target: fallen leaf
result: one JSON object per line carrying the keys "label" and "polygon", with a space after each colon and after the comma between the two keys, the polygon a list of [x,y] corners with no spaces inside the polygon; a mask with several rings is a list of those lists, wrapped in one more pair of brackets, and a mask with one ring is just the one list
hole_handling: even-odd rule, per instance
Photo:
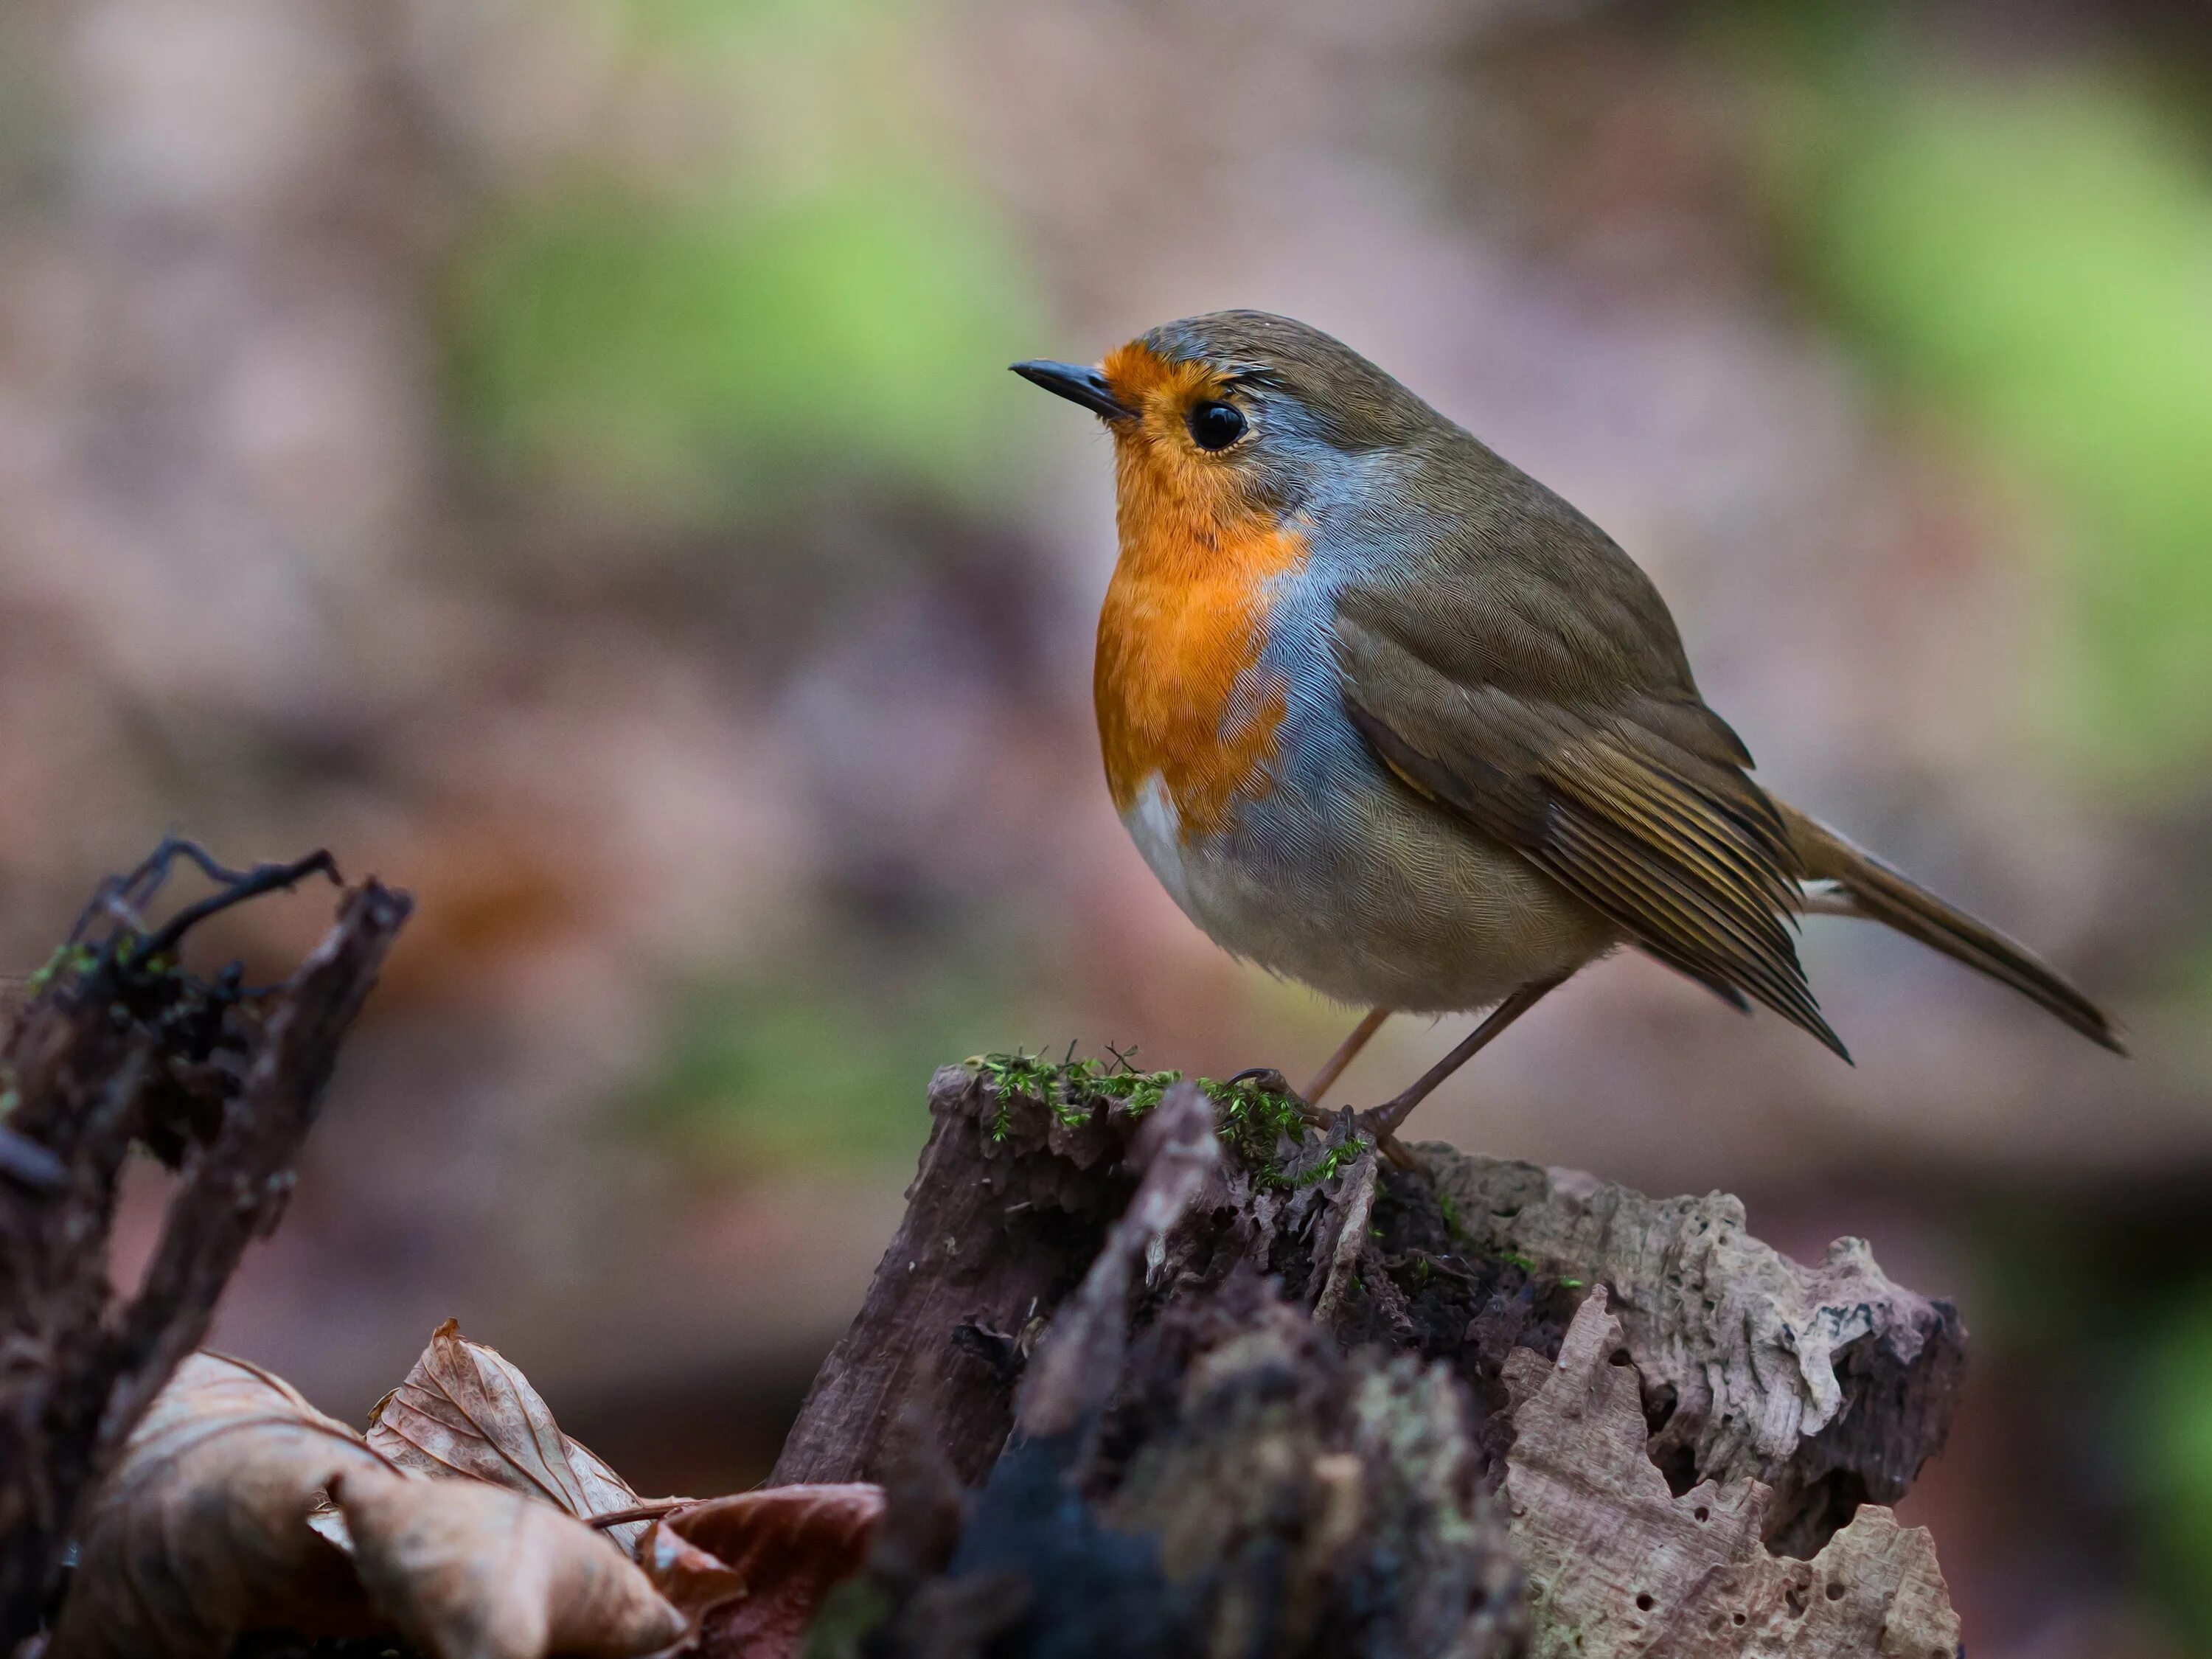
{"label": "fallen leaf", "polygon": [[875,1485],[856,1483],[773,1488],[688,1504],[656,1522],[640,1547],[640,1563],[665,1595],[697,1624],[693,1650],[710,1659],[795,1659],[818,1604],[831,1588],[856,1573],[863,1565],[884,1510],[884,1491]]}
{"label": "fallen leaf", "polygon": [[556,1652],[584,1659],[628,1659],[666,1647],[684,1634],[688,1623],[617,1545],[550,1504],[507,1488],[473,1480],[422,1480],[380,1467],[350,1468],[331,1482],[331,1493],[348,1524],[360,1578],[374,1604],[410,1641],[436,1659],[541,1659]]}
{"label": "fallen leaf", "polygon": [[661,1595],[696,1624],[706,1612],[747,1592],[744,1577],[714,1554],[689,1541],[669,1525],[656,1523],[648,1529],[640,1547],[638,1564]]}
{"label": "fallen leaf", "polygon": [[366,1471],[398,1479],[352,1429],[319,1413],[284,1382],[245,1362],[202,1352],[184,1361],[128,1440],[84,1521],[77,1569],[48,1654],[51,1659],[222,1655],[244,1630],[281,1625],[316,1635],[360,1634],[378,1627],[345,1555],[306,1525],[309,1508],[339,1471]]}
{"label": "fallen leaf", "polygon": [[1577,1310],[1554,1364],[1524,1348],[1510,1354],[1504,1371],[1516,1428],[1504,1486],[1515,1550],[1528,1573],[1537,1620],[1534,1659],[1613,1659],[1671,1655],[1728,1659],[1951,1659],[1960,1630],[1927,1531],[1900,1527],[1890,1510],[1868,1504],[1809,1560],[1773,1556],[1761,1541],[1771,1489],[1753,1479],[1702,1483],[1677,1498],[1649,1455],[1641,1382],[1601,1287]]}
{"label": "fallen leaf", "polygon": [[[367,1443],[399,1468],[436,1476],[465,1475],[549,1502],[579,1520],[637,1506],[639,1495],[597,1455],[562,1432],[546,1403],[520,1370],[492,1348],[462,1339],[453,1319],[441,1324],[405,1380],[374,1407]],[[634,1554],[647,1524],[641,1520],[607,1528],[608,1536]]]}

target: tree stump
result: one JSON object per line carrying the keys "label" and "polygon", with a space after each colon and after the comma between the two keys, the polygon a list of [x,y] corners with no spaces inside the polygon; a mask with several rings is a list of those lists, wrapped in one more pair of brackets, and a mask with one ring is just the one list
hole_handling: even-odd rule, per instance
{"label": "tree stump", "polygon": [[1413,1172],[1379,1159],[1347,1112],[1318,1132],[1266,1090],[997,1057],[939,1072],[930,1091],[934,1123],[898,1231],[856,1319],[817,1376],[777,1467],[775,1481],[884,1480],[892,1505],[869,1572],[834,1600],[809,1651],[859,1656],[1351,1655],[1770,1655],[1953,1659],[1960,1638],[1929,1539],[1887,1511],[1942,1441],[1964,1362],[1956,1310],[1890,1284],[1861,1240],[1840,1240],[1817,1267],[1796,1265],[1749,1236],[1735,1198],[1652,1200],[1586,1176],[1417,1145]]}

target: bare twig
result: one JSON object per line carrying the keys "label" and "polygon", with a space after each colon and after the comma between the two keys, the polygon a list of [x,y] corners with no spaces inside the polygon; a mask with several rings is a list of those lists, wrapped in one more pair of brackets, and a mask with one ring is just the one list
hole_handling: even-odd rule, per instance
{"label": "bare twig", "polygon": [[697,1504],[702,1500],[690,1497],[673,1497],[643,1502],[618,1510],[585,1516],[586,1524],[596,1529],[603,1530],[637,1522],[655,1520]]}
{"label": "bare twig", "polygon": [[[209,981],[183,971],[169,959],[192,926],[222,909],[318,873],[337,878],[328,854],[233,872],[192,843],[170,838],[132,873],[103,882],[70,941],[0,1049],[0,1087],[12,1104],[0,1139],[0,1651],[36,1629],[80,1504],[178,1362],[204,1339],[217,1299],[250,1241],[274,1229],[291,1189],[291,1167],[314,1117],[342,1042],[411,905],[405,896],[371,883],[347,893],[332,932],[294,975],[252,1004],[234,968]],[[142,1287],[126,1305],[112,1308],[106,1254],[120,1172],[133,1141],[145,1141],[181,1173]],[[150,930],[142,915],[180,858],[223,887]]]}

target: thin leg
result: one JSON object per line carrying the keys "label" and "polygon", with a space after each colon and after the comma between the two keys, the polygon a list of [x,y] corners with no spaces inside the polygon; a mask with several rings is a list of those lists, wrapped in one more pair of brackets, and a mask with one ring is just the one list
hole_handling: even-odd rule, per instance
{"label": "thin leg", "polygon": [[1322,1097],[1373,1037],[1393,1012],[1387,1007],[1376,1007],[1364,1017],[1303,1092],[1303,1099],[1316,1105],[1322,1104]]}
{"label": "thin leg", "polygon": [[1499,1004],[1466,1039],[1402,1093],[1366,1116],[1379,1139],[1388,1140],[1409,1114],[1426,1097],[1567,976],[1562,975],[1524,984]]}

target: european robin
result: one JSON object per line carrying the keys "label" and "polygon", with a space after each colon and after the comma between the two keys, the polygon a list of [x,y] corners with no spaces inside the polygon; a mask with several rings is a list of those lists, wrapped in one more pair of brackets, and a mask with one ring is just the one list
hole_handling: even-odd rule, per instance
{"label": "european robin", "polygon": [[1370,1012],[1304,1094],[1316,1102],[1390,1012],[1490,1012],[1465,1042],[1368,1120],[1386,1138],[1436,1086],[1559,983],[1624,944],[1648,952],[1739,1008],[1762,1003],[1849,1059],[1820,1011],[1794,947],[1797,918],[1814,912],[1872,918],[2014,988],[2095,1042],[2122,1050],[2114,1022],[2037,957],[1757,786],[1745,745],[1700,697],[1668,609],[1644,573],[1592,521],[1337,339],[1282,316],[1236,310],[1163,325],[1089,367],[1039,360],[1014,372],[1099,416],[1114,438],[1120,554],[1100,617],[1093,691],[1114,804],[1147,862],[1191,920],[1228,951]]}

